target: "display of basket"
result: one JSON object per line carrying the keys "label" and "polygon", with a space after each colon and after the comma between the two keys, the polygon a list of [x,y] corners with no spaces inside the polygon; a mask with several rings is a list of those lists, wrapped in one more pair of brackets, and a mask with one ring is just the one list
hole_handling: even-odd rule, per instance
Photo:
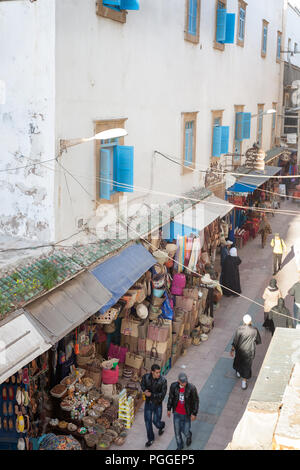
{"label": "display of basket", "polygon": [[75,424],[71,423],[69,423],[67,427],[67,429],[71,432],[75,432],[77,430],[77,426]]}
{"label": "display of basket", "polygon": [[161,307],[165,300],[165,296],[161,297],[152,296],[151,299],[151,305],[155,307]]}
{"label": "display of basket", "polygon": [[168,258],[168,253],[165,251],[157,250],[152,253],[153,257],[157,260],[158,263],[163,265],[167,260]]}
{"label": "display of basket", "polygon": [[95,383],[93,379],[89,377],[85,377],[87,378],[83,378],[82,381],[83,385],[86,387],[87,391],[89,391],[94,387]]}
{"label": "display of basket", "polygon": [[66,376],[60,383],[68,387],[69,387],[73,386],[76,382],[76,377],[74,376]]}
{"label": "display of basket", "polygon": [[50,390],[50,393],[53,397],[58,398],[62,398],[67,392],[67,388],[66,386],[62,384],[58,384]]}
{"label": "display of basket", "polygon": [[80,366],[85,365],[89,363],[94,359],[95,355],[95,350],[94,345],[89,345],[89,346],[83,349],[83,348],[80,349],[80,353],[76,356],[77,364]]}
{"label": "display of basket", "polygon": [[68,425],[69,424],[65,421],[60,421],[58,425],[59,428],[63,430],[66,429],[67,429]]}
{"label": "display of basket", "polygon": [[92,448],[94,447],[98,444],[99,438],[97,435],[98,434],[86,434],[84,437],[85,442],[88,447]]}
{"label": "display of basket", "polygon": [[107,310],[103,315],[99,312],[92,317],[94,323],[101,324],[109,324],[113,322],[118,316],[121,310],[122,306],[120,303],[116,304],[112,307]]}
{"label": "display of basket", "polygon": [[86,416],[82,418],[82,422],[84,427],[89,428],[95,425],[96,421],[93,417],[89,416]]}

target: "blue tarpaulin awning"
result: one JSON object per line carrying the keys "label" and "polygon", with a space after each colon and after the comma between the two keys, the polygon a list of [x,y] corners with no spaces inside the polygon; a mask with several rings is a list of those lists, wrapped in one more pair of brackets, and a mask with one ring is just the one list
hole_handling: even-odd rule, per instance
{"label": "blue tarpaulin awning", "polygon": [[100,309],[100,313],[104,313],[120,299],[144,273],[152,267],[157,261],[142,245],[133,245],[125,249],[119,254],[103,262],[91,271],[98,281],[111,292],[112,298]]}
{"label": "blue tarpaulin awning", "polygon": [[269,180],[271,176],[275,176],[276,174],[280,172],[281,168],[273,166],[265,166],[265,171],[260,171],[252,170],[247,174],[241,177],[235,182],[233,186],[230,187],[226,190],[227,194],[234,193],[253,193],[256,189]]}

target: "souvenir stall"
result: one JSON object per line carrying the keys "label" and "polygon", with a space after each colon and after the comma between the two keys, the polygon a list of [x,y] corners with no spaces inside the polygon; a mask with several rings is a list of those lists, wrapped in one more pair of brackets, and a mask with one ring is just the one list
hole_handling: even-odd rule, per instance
{"label": "souvenir stall", "polygon": [[32,438],[37,437],[42,433],[45,426],[47,413],[49,409],[49,399],[46,391],[49,385],[48,352],[46,352],[25,366],[3,382],[0,386],[1,399],[0,416],[0,449],[5,450],[32,450]]}

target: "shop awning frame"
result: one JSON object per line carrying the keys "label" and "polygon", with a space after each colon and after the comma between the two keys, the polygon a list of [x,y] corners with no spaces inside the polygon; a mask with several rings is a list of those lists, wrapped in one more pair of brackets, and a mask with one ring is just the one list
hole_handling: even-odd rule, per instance
{"label": "shop awning frame", "polygon": [[0,323],[0,384],[34,359],[50,349],[52,345],[49,337],[43,331],[30,315],[23,308],[15,312],[9,319]]}
{"label": "shop awning frame", "polygon": [[[256,189],[269,180],[271,176],[275,176],[276,174],[280,172],[281,168],[273,166],[265,166],[264,172],[254,171],[256,170],[250,170],[248,174],[237,179],[233,186],[229,187],[226,192],[229,195],[238,193],[241,194],[253,193]],[[248,176],[252,174],[254,176]]]}
{"label": "shop awning frame", "polygon": [[101,263],[91,271],[92,275],[104,286],[111,292],[111,299],[103,306],[98,310],[103,314],[121,298],[145,272],[149,270],[157,261],[142,244],[136,244],[126,248],[118,254]]}
{"label": "shop awning frame", "polygon": [[56,343],[98,311],[105,304],[111,299],[112,295],[91,273],[87,271],[79,275],[53,291],[39,299],[27,305],[26,310],[42,328],[45,334],[49,337],[52,344]]}

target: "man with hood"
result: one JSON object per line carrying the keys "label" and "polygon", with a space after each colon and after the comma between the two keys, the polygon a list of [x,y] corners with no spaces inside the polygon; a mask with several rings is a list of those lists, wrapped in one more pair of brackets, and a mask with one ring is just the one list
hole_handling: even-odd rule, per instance
{"label": "man with hood", "polygon": [[237,377],[242,377],[242,389],[247,389],[247,380],[251,378],[252,374],[252,364],[255,356],[256,344],[261,344],[261,339],[258,329],[252,326],[252,319],[250,315],[245,315],[242,320],[244,324],[237,329],[232,343],[231,356],[234,357],[233,367],[236,371]]}
{"label": "man with hood", "polygon": [[177,444],[177,450],[182,450],[184,446],[182,435],[183,433],[186,438],[186,446],[189,447],[192,442],[191,421],[195,421],[199,407],[199,399],[196,387],[192,384],[188,382],[187,374],[181,372],[178,377],[178,381],[171,384],[169,394],[167,409],[167,414],[170,419],[172,409],[173,411],[173,419],[175,436]]}

